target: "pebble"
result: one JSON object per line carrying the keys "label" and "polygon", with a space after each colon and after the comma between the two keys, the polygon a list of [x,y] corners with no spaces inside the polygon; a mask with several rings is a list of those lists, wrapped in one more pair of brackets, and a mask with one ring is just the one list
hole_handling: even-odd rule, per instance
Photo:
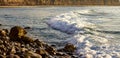
{"label": "pebble", "polygon": [[[76,47],[74,45],[70,44],[68,44],[64,47],[59,50],[61,50],[63,51],[58,51],[58,49],[55,48],[58,46],[54,45],[52,45],[50,46],[49,44],[45,43],[44,42],[39,40],[40,39],[32,40],[34,39],[26,35],[27,33],[25,29],[19,26],[15,26],[11,28],[9,33],[7,29],[6,30],[4,29],[0,30],[0,58],[69,58],[73,57],[73,52],[74,52]],[[69,54],[66,53],[70,52],[69,53]],[[57,46],[55,47],[53,46]]]}

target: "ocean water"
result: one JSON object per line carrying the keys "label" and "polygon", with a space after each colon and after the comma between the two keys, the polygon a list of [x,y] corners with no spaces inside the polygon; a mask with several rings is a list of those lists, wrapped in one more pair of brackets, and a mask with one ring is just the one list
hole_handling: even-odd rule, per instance
{"label": "ocean water", "polygon": [[[9,29],[14,26],[19,25],[17,26],[27,27],[31,27],[31,29],[27,30],[28,32],[28,36],[32,37],[36,39],[39,39],[48,43],[55,45],[59,48],[65,45],[65,43],[70,43],[74,44],[77,48],[77,49],[75,52],[76,56],[77,54],[80,58],[88,57],[93,58],[120,58],[120,47],[119,43],[120,39],[119,34],[120,36],[120,7],[118,6],[95,6],[87,7],[89,6],[79,7],[54,7],[50,6],[52,7],[43,7],[21,8],[0,8],[0,24],[2,24],[2,26],[0,26],[0,29],[5,28]],[[82,54],[84,56],[79,56]]]}

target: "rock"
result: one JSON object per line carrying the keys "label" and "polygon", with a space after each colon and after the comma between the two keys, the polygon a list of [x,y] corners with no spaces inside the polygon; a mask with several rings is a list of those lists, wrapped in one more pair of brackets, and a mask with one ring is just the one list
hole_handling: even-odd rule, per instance
{"label": "rock", "polygon": [[33,42],[33,39],[24,35],[28,34],[27,33],[24,28],[23,28],[19,26],[14,26],[16,27],[11,28],[9,35],[11,40],[16,41],[27,43]]}
{"label": "rock", "polygon": [[3,25],[1,24],[0,24],[1,27]]}
{"label": "rock", "polygon": [[6,56],[2,55],[0,55],[0,58],[6,58]]}
{"label": "rock", "polygon": [[93,58],[93,55],[89,54],[84,54],[86,55],[81,56],[81,58]]}
{"label": "rock", "polygon": [[37,49],[36,52],[37,53],[41,55],[48,54],[45,49],[39,48],[41,49]]}
{"label": "rock", "polygon": [[47,55],[49,55],[46,51],[45,49],[41,48],[39,49],[38,50],[37,48],[36,53],[41,55],[42,57],[43,58],[50,57]]}
{"label": "rock", "polygon": [[34,42],[41,47],[46,47],[48,46],[44,43],[40,41],[38,40],[40,39],[36,39]]}
{"label": "rock", "polygon": [[51,55],[56,55],[56,49],[50,46],[48,46],[48,48],[47,46],[45,50]]}
{"label": "rock", "polygon": [[22,36],[24,36],[28,33],[24,30],[25,29],[19,26],[14,26],[16,27],[12,27],[9,34],[11,40],[16,41],[20,41]]}
{"label": "rock", "polygon": [[8,36],[9,31],[8,30],[8,29],[1,29],[5,31]]}
{"label": "rock", "polygon": [[57,52],[56,54],[57,56],[61,56],[66,55],[62,52]]}
{"label": "rock", "polygon": [[22,36],[21,38],[24,43],[30,43],[35,41],[31,38],[26,36]]}
{"label": "rock", "polygon": [[29,50],[25,48],[21,48],[21,52],[24,52]]}
{"label": "rock", "polygon": [[2,37],[7,35],[7,32],[4,30],[0,30],[0,36],[2,36]]}
{"label": "rock", "polygon": [[71,53],[75,51],[76,49],[76,47],[72,44],[69,43],[65,45],[67,46],[64,47],[64,51],[67,52],[71,52]]}
{"label": "rock", "polygon": [[7,58],[21,58],[17,55],[11,54],[6,57]]}
{"label": "rock", "polygon": [[9,52],[12,54],[16,53],[16,51],[15,47],[12,47],[11,51]]}
{"label": "rock", "polygon": [[2,42],[4,41],[0,40],[0,45],[4,43]]}
{"label": "rock", "polygon": [[32,58],[42,58],[42,56],[38,54],[31,51],[26,51],[26,54],[24,55],[29,56]]}
{"label": "rock", "polygon": [[62,55],[64,56],[59,56],[55,58],[73,58],[69,55]]}
{"label": "rock", "polygon": [[24,27],[24,29],[31,29],[31,27]]}

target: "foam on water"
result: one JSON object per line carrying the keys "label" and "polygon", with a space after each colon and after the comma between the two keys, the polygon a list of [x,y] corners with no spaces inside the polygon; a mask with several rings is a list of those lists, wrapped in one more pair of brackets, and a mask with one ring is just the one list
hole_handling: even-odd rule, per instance
{"label": "foam on water", "polygon": [[[53,17],[46,22],[49,26],[60,31],[70,34],[72,34],[71,37],[64,41],[66,42],[74,44],[77,48],[76,52],[75,53],[81,57],[79,58],[86,58],[84,57],[91,58],[120,58],[120,51],[112,51],[116,48],[112,48],[110,44],[109,43],[109,39],[104,36],[100,36],[100,35],[97,31],[93,30],[96,28],[95,24],[88,22],[85,21],[90,19],[89,18],[84,16],[83,17],[83,13],[85,15],[96,15],[100,14],[98,15],[102,14],[102,13],[94,11],[95,10],[81,10],[79,11],[73,11],[66,13],[61,14],[54,17]],[[80,56],[81,55],[83,56]]]}
{"label": "foam on water", "polygon": [[77,11],[75,12],[70,11],[72,12],[62,14],[55,17],[48,21],[47,20],[47,24],[51,26],[51,27],[59,30],[63,32],[69,33],[72,34],[70,33],[75,33],[80,30],[83,30],[84,27],[88,26],[92,28],[93,26],[93,24],[83,21],[87,19],[83,17],[80,17],[79,13]]}

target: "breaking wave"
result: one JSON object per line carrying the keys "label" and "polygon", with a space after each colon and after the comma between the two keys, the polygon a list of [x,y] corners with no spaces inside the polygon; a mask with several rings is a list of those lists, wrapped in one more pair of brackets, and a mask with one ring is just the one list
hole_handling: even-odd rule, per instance
{"label": "breaking wave", "polygon": [[[74,44],[77,48],[76,52],[75,53],[80,56],[80,58],[88,57],[89,58],[120,58],[120,52],[118,51],[119,52],[115,51],[111,51],[115,49],[114,47],[113,49],[109,43],[109,39],[105,36],[101,36],[101,33],[98,33],[103,31],[95,30],[97,27],[98,26],[93,23],[91,23],[90,24],[89,19],[91,19],[86,16],[102,16],[104,13],[105,15],[105,13],[94,11],[96,10],[80,10],[78,11],[73,11],[66,13],[61,14],[51,18],[45,22],[47,23],[47,24],[54,29],[58,30],[60,31],[71,35],[71,37],[64,41],[66,42]],[[113,31],[112,33],[114,33]]]}

